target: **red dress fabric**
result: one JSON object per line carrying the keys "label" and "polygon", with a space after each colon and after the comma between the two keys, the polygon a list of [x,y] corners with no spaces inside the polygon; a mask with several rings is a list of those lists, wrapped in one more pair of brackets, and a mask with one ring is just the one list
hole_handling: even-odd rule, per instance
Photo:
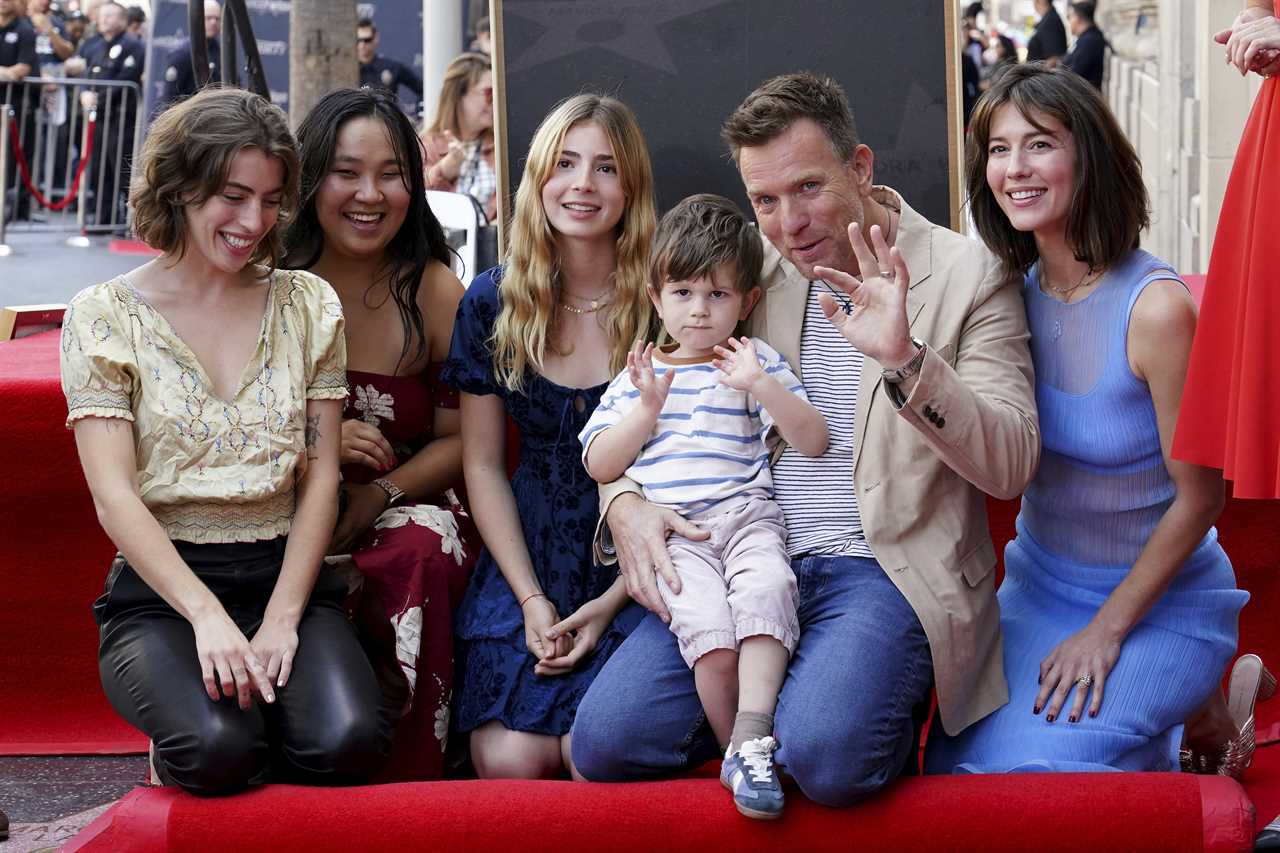
{"label": "red dress fabric", "polygon": [[1280,281],[1276,280],[1280,257],[1280,77],[1264,81],[1239,144],[1223,202],[1209,266],[1204,295],[1173,446],[1173,457],[1185,462],[1222,469],[1237,498],[1280,498],[1280,337],[1275,326],[1280,319]]}
{"label": "red dress fabric", "polygon": [[[473,523],[451,492],[431,501],[397,505],[383,512],[350,556],[357,570],[348,606],[389,701],[402,709],[391,759],[379,782],[442,779],[454,674],[453,615],[461,600],[480,545]],[[457,392],[437,382],[440,366],[434,363],[421,375],[404,377],[348,370],[349,395],[343,418],[360,418],[378,427],[395,451],[398,465],[422,448],[432,437],[434,408],[458,408]],[[345,465],[342,470],[345,482],[368,483],[382,473],[361,465]]]}

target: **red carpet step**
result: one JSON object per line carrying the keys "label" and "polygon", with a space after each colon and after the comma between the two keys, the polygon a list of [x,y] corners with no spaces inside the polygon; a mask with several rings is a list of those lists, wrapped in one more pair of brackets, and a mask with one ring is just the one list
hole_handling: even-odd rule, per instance
{"label": "red carpet step", "polygon": [[857,808],[832,811],[793,795],[782,821],[752,821],[735,813],[727,792],[713,779],[609,785],[562,782],[439,782],[332,789],[273,786],[235,797],[207,801],[168,789],[138,789],[62,849],[79,853],[232,850],[243,853],[301,850],[316,853],[406,849],[564,853],[569,850],[645,853],[656,850],[738,851],[963,850],[1083,853],[1087,851],[1139,851],[1228,853],[1252,848],[1254,812],[1239,785],[1226,779],[1175,774],[1029,774],[1014,776],[925,777],[907,780]]}
{"label": "red carpet step", "polygon": [[0,639],[0,755],[144,752],[147,741],[115,714],[101,691],[97,669],[97,634],[90,608],[102,585],[115,549],[100,528],[77,459],[72,433],[63,427],[67,408],[58,383],[58,333],[54,331],[0,344],[0,408],[5,416],[0,431],[0,470],[5,480],[0,499]]}

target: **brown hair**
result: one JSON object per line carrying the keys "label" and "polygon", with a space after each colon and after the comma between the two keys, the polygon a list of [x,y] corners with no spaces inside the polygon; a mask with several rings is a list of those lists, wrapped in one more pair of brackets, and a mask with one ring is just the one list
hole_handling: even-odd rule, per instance
{"label": "brown hair", "polygon": [[798,120],[810,119],[822,128],[840,161],[846,164],[851,161],[859,143],[853,116],[844,89],[832,78],[805,71],[771,78],[760,85],[739,105],[722,126],[721,137],[736,160],[741,148],[765,145],[780,136]]}
{"label": "brown hair", "polygon": [[165,110],[151,126],[140,156],[140,167],[134,170],[129,199],[134,211],[134,229],[140,239],[163,253],[185,253],[187,232],[185,207],[201,205],[224,187],[235,156],[244,148],[255,148],[281,161],[284,173],[284,186],[277,225],[260,243],[249,262],[278,265],[283,255],[283,233],[298,200],[299,160],[284,112],[255,93],[233,88],[207,89]]}
{"label": "brown hair", "polygon": [[711,194],[697,194],[684,199],[663,216],[654,235],[650,259],[650,285],[656,293],[666,281],[688,281],[709,275],[722,264],[733,264],[735,288],[742,295],[759,286],[763,254],[759,234],[746,219],[737,205],[727,198]]}
{"label": "brown hair", "polygon": [[988,183],[986,176],[991,125],[996,111],[1010,103],[1034,127],[1045,132],[1042,117],[1049,116],[1059,121],[1072,136],[1076,154],[1075,184],[1066,227],[1066,240],[1078,260],[1097,270],[1111,266],[1139,245],[1139,233],[1149,225],[1148,197],[1138,156],[1097,89],[1069,69],[1047,69],[1041,62],[1010,66],[979,99],[972,111],[966,157],[966,175],[970,209],[979,235],[1011,275],[1021,275],[1039,258],[1033,233],[1014,230]]}

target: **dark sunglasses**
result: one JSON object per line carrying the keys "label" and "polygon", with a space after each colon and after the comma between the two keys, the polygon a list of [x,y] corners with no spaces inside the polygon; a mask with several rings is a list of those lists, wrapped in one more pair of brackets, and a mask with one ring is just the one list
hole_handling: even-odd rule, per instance
{"label": "dark sunglasses", "polygon": [[371,37],[357,37],[357,44],[368,44],[374,42],[374,37],[370,36]]}

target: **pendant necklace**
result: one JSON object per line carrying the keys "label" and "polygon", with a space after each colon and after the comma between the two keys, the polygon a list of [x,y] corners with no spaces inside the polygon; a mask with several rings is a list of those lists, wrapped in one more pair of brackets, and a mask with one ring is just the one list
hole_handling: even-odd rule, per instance
{"label": "pendant necklace", "polygon": [[609,291],[608,287],[594,298],[583,297],[575,295],[566,291],[562,294],[568,298],[582,301],[588,303],[585,308],[572,305],[565,301],[561,301],[561,307],[565,310],[579,316],[590,314],[596,312],[610,303],[602,299]]}
{"label": "pendant necklace", "polygon": [[581,316],[593,313],[601,309],[608,303],[599,301],[598,299],[591,299],[588,307],[584,308],[577,307],[565,302],[561,302],[561,307],[568,312]]}
{"label": "pendant necklace", "polygon": [[1045,288],[1060,296],[1062,301],[1069,304],[1069,300],[1072,294],[1081,288],[1096,281],[1101,275],[1104,270],[1097,270],[1096,272],[1091,268],[1085,272],[1074,286],[1065,288],[1057,287],[1042,278],[1041,281]]}

